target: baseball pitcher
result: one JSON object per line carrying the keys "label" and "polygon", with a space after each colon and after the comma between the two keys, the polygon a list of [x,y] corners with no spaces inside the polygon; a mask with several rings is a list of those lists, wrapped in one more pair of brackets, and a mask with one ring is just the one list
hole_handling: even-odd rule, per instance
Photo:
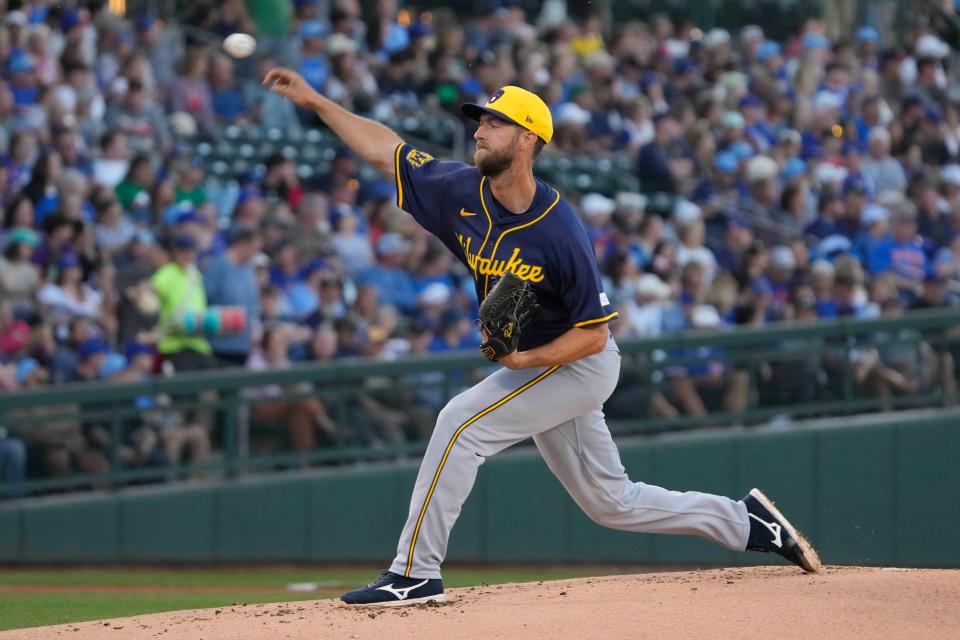
{"label": "baseball pitcher", "polygon": [[474,165],[436,159],[404,142],[388,127],[349,112],[312,89],[298,73],[280,68],[271,70],[263,81],[276,93],[317,114],[354,152],[396,179],[397,205],[443,242],[472,273],[481,307],[482,353],[504,367],[450,401],[440,413],[421,465],[392,566],[372,583],[341,596],[349,606],[396,606],[443,600],[441,568],[451,530],[474,483],[478,469],[486,458],[531,436],[552,471],[581,508],[598,524],[628,531],[698,535],[730,549],[775,552],[811,573],[821,568],[815,550],[760,491],[753,488],[742,501],[698,492],[676,492],[628,479],[601,409],[617,384],[621,356],[607,325],[618,316],[604,291],[589,239],[574,209],[558,192],[532,174],[534,160],[553,135],[551,111],[538,96],[514,85],[501,88],[484,105],[464,104],[462,113],[478,122]]}

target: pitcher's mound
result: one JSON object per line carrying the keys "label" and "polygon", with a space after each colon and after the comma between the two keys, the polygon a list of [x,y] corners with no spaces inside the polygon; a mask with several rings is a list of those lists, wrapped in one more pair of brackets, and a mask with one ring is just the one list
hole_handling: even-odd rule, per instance
{"label": "pitcher's mound", "polygon": [[244,640],[261,638],[303,640],[334,638],[421,640],[460,638],[501,639],[709,639],[878,638],[919,639],[960,637],[960,571],[826,567],[821,574],[809,575],[791,567],[760,567],[593,578],[549,582],[486,586],[450,590],[446,605],[371,609],[345,609],[334,600],[230,607],[139,616],[124,619],[80,623],[0,633],[0,638],[96,640],[160,639],[165,640]]}

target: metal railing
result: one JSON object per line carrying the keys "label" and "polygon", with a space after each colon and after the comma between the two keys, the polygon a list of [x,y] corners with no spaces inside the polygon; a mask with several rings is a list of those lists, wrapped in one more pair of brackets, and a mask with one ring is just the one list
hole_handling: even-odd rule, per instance
{"label": "metal railing", "polygon": [[[343,464],[410,456],[422,452],[437,412],[450,398],[488,374],[492,367],[473,352],[387,362],[356,360],[294,366],[288,369],[262,372],[234,370],[184,374],[137,383],[74,384],[0,396],[0,424],[28,443],[49,429],[62,429],[73,437],[87,437],[94,427],[110,435],[101,448],[110,472],[49,478],[35,472],[25,483],[4,485],[0,493],[19,494],[89,488],[113,488],[130,483],[237,476],[253,472],[320,464]],[[960,352],[960,309],[909,313],[897,318],[781,324],[771,327],[673,334],[659,339],[622,342],[621,383],[604,408],[614,435],[790,421],[804,418],[957,404],[953,352]],[[178,465],[132,466],[124,461],[125,434],[145,421],[138,399],[169,397],[168,409],[207,425],[216,452],[209,460]],[[257,421],[255,407],[264,402],[295,404],[307,398],[322,404],[336,430],[312,450],[292,451],[285,443],[287,428],[282,419]],[[678,398],[691,387],[701,394],[706,413],[685,412]],[[253,396],[252,389],[279,388],[281,395],[264,399]],[[386,415],[405,424],[385,433],[381,427]],[[662,409],[668,405],[681,409],[681,416]]]}

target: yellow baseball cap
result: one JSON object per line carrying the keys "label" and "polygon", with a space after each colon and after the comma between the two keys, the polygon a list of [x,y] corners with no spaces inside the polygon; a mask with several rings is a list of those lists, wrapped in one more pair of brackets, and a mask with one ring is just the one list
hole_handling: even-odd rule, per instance
{"label": "yellow baseball cap", "polygon": [[551,112],[546,104],[540,97],[533,93],[517,86],[504,86],[493,94],[484,105],[473,103],[466,103],[461,106],[461,112],[468,117],[479,121],[481,114],[486,113],[510,122],[535,133],[547,144],[551,141],[553,133],[553,125]]}

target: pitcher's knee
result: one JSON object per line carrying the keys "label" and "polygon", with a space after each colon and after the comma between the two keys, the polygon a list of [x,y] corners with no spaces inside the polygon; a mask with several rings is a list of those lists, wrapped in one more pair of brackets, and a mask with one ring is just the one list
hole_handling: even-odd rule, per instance
{"label": "pitcher's knee", "polygon": [[452,435],[471,418],[470,409],[464,401],[460,400],[458,396],[451,400],[439,413],[436,422],[435,429],[435,433]]}
{"label": "pitcher's knee", "polygon": [[595,500],[580,502],[581,506],[586,515],[593,521],[600,525],[610,527],[616,527],[632,509],[626,504],[620,501],[612,499],[605,499],[603,500]]}

